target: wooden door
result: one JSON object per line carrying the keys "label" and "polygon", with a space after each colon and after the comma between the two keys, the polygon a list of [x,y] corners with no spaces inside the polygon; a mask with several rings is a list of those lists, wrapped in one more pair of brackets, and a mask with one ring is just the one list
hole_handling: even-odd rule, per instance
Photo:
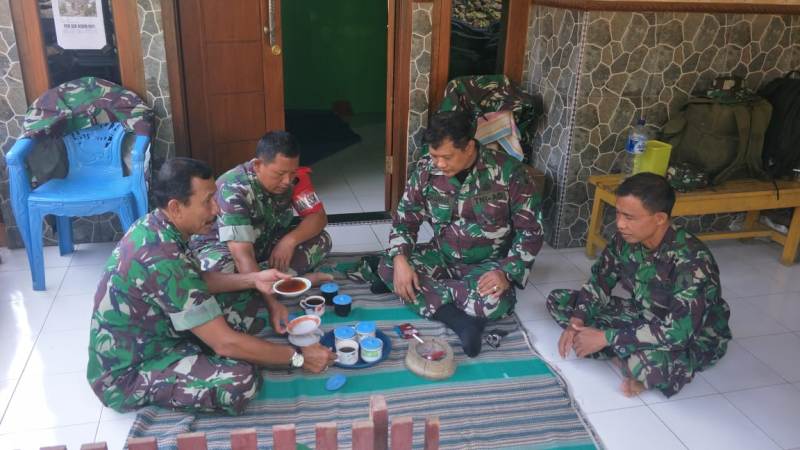
{"label": "wooden door", "polygon": [[209,162],[217,175],[253,157],[257,141],[267,131],[284,129],[283,72],[280,51],[280,0],[180,0],[179,7],[180,36],[186,97],[186,113],[191,157]]}

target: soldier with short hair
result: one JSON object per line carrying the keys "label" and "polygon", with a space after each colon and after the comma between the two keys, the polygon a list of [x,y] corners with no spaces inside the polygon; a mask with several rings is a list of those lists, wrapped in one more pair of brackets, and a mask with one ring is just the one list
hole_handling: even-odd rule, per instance
{"label": "soldier with short hair", "polygon": [[[617,233],[593,266],[591,277],[581,290],[556,289],[547,298],[547,309],[564,330],[558,342],[559,353],[565,358],[572,349],[580,357],[611,357],[621,369],[625,379],[622,385],[623,395],[634,396],[646,389],[656,388],[669,397],[679,392],[697,373],[711,366],[725,354],[731,334],[728,324],[730,313],[727,303],[722,299],[718,267],[711,253],[704,243],[687,231],[671,223],[670,216],[676,195],[664,177],[650,173],[640,173],[625,180],[617,189],[616,214]],[[630,293],[630,298],[612,296],[612,290],[618,284]]]}
{"label": "soldier with short hair", "polygon": [[[190,244],[200,260],[202,269],[206,271],[250,273],[268,267],[305,276],[315,284],[333,277],[323,273],[312,273],[329,254],[333,242],[325,230],[327,219],[323,204],[315,192],[311,179],[311,168],[299,166],[299,150],[297,142],[290,133],[282,131],[268,132],[258,141],[255,158],[233,168],[218,178],[216,199],[220,209],[219,217],[207,233],[193,237]],[[273,318],[273,328],[284,333],[288,312],[271,294],[264,298]],[[299,225],[292,227],[293,209],[300,218]]]}
{"label": "soldier with short hair", "polygon": [[157,208],[133,224],[111,254],[96,293],[91,323],[87,377],[92,388],[103,404],[118,411],[125,411],[151,404],[169,408],[209,411],[221,410],[231,414],[241,413],[250,399],[254,397],[261,383],[259,367],[300,367],[313,373],[324,371],[336,356],[328,349],[318,344],[303,348],[301,353],[288,345],[273,344],[253,336],[267,324],[256,315],[265,306],[256,290],[271,294],[273,282],[289,276],[274,269],[243,274],[201,271],[199,263],[188,247],[189,235],[207,231],[214,221],[218,210],[214,197],[216,189],[210,168],[205,163],[187,158],[175,158],[164,163],[158,174],[153,193]]}
{"label": "soldier with short hair", "polygon": [[[431,153],[417,161],[403,196],[394,214],[388,252],[378,264],[377,271],[383,282],[422,316],[443,322],[458,335],[465,353],[472,358],[480,353],[482,334],[486,321],[503,317],[511,312],[516,301],[515,288],[524,288],[535,257],[541,248],[543,239],[539,196],[531,179],[522,164],[507,154],[481,147],[474,138],[475,127],[470,115],[464,112],[448,111],[433,115],[424,136]],[[418,230],[423,221],[430,221],[434,231],[434,239],[425,245],[416,243]]]}

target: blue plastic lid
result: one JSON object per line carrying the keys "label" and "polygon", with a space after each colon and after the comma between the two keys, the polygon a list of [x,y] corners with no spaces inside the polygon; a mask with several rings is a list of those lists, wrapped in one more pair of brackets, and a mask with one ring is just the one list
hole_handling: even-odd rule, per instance
{"label": "blue plastic lid", "polygon": [[320,291],[326,293],[330,293],[338,291],[338,283],[329,282],[328,283],[322,284],[320,288]]}
{"label": "blue plastic lid", "polygon": [[375,337],[369,337],[362,339],[360,344],[362,348],[369,350],[376,350],[380,348],[383,344],[381,340]]}
{"label": "blue plastic lid", "polygon": [[350,339],[355,337],[355,331],[352,327],[348,326],[341,326],[334,329],[334,337],[341,339]]}
{"label": "blue plastic lid", "polygon": [[346,375],[338,374],[331,377],[326,381],[325,386],[326,390],[331,391],[335,391],[341,388],[345,384],[347,380]]}
{"label": "blue plastic lid", "polygon": [[347,305],[351,304],[352,300],[352,299],[349,295],[343,294],[341,294],[334,297],[333,302],[336,305]]}
{"label": "blue plastic lid", "polygon": [[356,327],[356,332],[366,334],[375,332],[376,328],[376,326],[375,322],[371,321],[366,321],[362,322],[359,322]]}

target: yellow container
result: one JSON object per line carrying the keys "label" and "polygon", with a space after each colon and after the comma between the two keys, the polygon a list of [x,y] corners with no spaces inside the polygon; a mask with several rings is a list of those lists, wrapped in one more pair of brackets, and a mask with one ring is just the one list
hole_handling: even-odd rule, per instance
{"label": "yellow container", "polygon": [[634,161],[633,173],[649,172],[664,176],[666,175],[672,147],[670,144],[656,140],[648,140],[646,144],[645,151],[641,154],[635,156]]}

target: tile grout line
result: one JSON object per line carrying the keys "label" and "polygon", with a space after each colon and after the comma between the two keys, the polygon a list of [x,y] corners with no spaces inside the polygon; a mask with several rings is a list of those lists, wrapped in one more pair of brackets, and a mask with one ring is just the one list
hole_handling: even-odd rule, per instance
{"label": "tile grout line", "polygon": [[721,395],[725,400],[730,405],[751,423],[760,431],[772,442],[778,447],[776,448],[783,449],[783,447],[775,441],[771,435],[767,431],[763,429],[749,416],[742,410],[724,394]]}

